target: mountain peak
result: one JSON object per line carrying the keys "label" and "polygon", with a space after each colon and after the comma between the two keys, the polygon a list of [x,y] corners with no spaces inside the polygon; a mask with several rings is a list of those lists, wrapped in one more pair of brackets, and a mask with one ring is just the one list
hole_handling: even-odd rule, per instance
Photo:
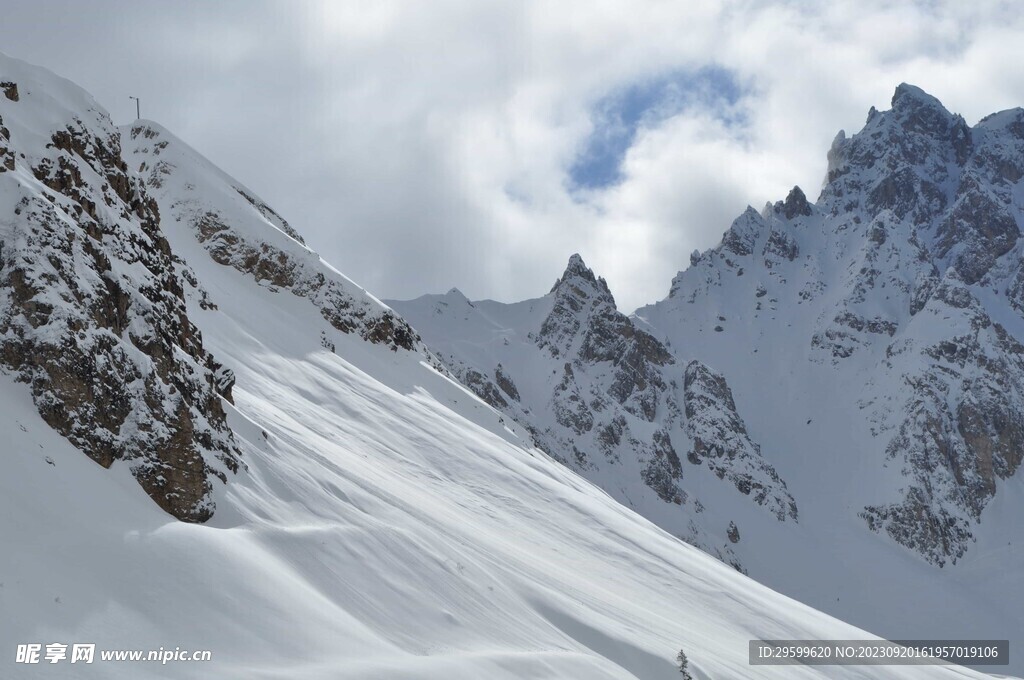
{"label": "mountain peak", "polygon": [[581,275],[585,276],[589,274],[593,278],[593,273],[587,266],[582,258],[578,253],[575,253],[569,258],[565,272],[567,274]]}
{"label": "mountain peak", "polygon": [[783,213],[787,219],[792,219],[798,215],[809,216],[812,212],[811,207],[802,189],[798,186],[794,186],[787,196],[783,204]]}
{"label": "mountain peak", "polygon": [[472,307],[473,305],[472,301],[457,287],[453,287],[442,297],[449,303],[454,303],[458,305],[464,305]]}
{"label": "mountain peak", "polygon": [[937,98],[929,94],[921,88],[904,82],[899,84],[895,90],[891,102],[891,106],[895,109],[909,105],[934,107],[947,111]]}
{"label": "mountain peak", "polygon": [[[570,256],[565,270],[560,278],[555,283],[551,290],[553,292],[558,289],[560,285],[567,281],[579,279],[593,283],[598,283],[598,279],[579,254],[576,253]],[[603,278],[601,282],[603,285]]]}
{"label": "mountain peak", "polygon": [[939,100],[918,87],[902,82],[896,89],[891,101],[892,111],[900,125],[907,130],[944,138],[948,137],[949,130],[953,122],[954,116]]}
{"label": "mountain peak", "polygon": [[961,115],[950,113],[939,100],[918,87],[902,82],[894,91],[891,110],[880,112],[872,107],[864,128],[848,138],[844,132],[837,135],[828,152],[828,167],[824,186],[818,201],[830,204],[836,209],[846,210],[850,192],[858,193],[865,185],[871,187],[866,195],[869,211],[876,214],[883,209],[893,209],[900,220],[918,207],[925,212],[932,210],[928,206],[938,199],[933,196],[923,197],[922,191],[932,194],[939,190],[932,180],[923,190],[916,186],[913,177],[940,176],[933,168],[947,163],[962,167],[971,155],[975,142],[971,129]]}

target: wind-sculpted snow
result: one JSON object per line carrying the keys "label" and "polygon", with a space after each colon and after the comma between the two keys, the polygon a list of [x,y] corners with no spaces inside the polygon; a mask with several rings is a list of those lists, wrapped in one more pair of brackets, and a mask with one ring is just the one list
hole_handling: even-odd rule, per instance
{"label": "wind-sculpted snow", "polygon": [[204,346],[201,334],[189,318],[170,248],[161,230],[161,215],[143,184],[129,172],[120,155],[120,137],[106,113],[83,91],[39,69],[2,57],[0,79],[9,84],[7,96],[0,99],[5,162],[0,183],[0,363],[29,386],[41,417],[97,463],[108,468],[117,460],[128,461],[136,480],[163,509],[183,520],[205,521],[214,513],[213,477],[223,481],[238,468],[238,453],[221,404],[221,394],[229,394],[230,380]]}

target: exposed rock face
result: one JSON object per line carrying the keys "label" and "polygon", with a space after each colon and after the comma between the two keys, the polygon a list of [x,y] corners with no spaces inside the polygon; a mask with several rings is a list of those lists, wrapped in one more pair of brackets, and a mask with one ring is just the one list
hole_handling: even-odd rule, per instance
{"label": "exposed rock face", "polygon": [[864,131],[850,139],[838,138],[829,155],[829,180],[822,192],[821,202],[827,203],[833,215],[862,211],[872,219],[889,210],[894,218],[889,220],[909,228],[928,258],[942,271],[952,265],[966,283],[976,283],[998,259],[1011,249],[1020,233],[1015,218],[1010,214],[1007,178],[1015,175],[1021,161],[1007,163],[1006,140],[993,137],[991,127],[983,121],[975,131],[968,127],[962,117],[950,114],[937,100],[911,85],[901,85],[893,96],[891,111],[870,116]]}
{"label": "exposed rock face", "polygon": [[799,247],[793,238],[784,232],[773,230],[770,234],[763,251],[766,267],[771,268],[773,260],[784,259],[792,262],[799,254]]}
{"label": "exposed rock face", "polygon": [[694,464],[705,464],[720,478],[728,479],[743,495],[750,495],[760,505],[768,507],[781,522],[788,518],[797,520],[797,505],[774,468],[761,457],[760,447],[749,438],[745,424],[737,413],[732,392],[722,376],[696,360],[688,365],[684,374],[684,401],[688,432],[694,445],[687,458]]}
{"label": "exposed rock face", "polygon": [[792,220],[799,216],[808,216],[812,215],[812,211],[811,206],[804,193],[799,186],[795,186],[789,193],[782,206],[782,212],[787,219]]}
{"label": "exposed rock face", "polygon": [[730,542],[734,544],[740,542],[740,536],[738,528],[735,522],[730,521],[727,531],[727,536]]}
{"label": "exposed rock face", "polygon": [[[323,262],[318,255],[305,247],[301,238],[288,223],[249,190],[239,186],[172,135],[155,124],[139,122],[127,134],[128,151],[169,218],[188,225],[197,239],[216,262],[252,276],[259,284],[276,290],[282,289],[309,300],[335,329],[344,333],[354,333],[372,343],[385,345],[394,350],[420,348],[419,337],[406,322]],[[202,188],[224,184],[234,195],[224,192],[215,203],[210,200],[211,193]]]}
{"label": "exposed rock face", "polygon": [[[664,501],[681,505],[685,496],[678,484],[683,472],[669,433],[659,429],[644,437],[634,432],[636,422],[653,422],[660,407],[666,409],[667,386],[661,371],[675,361],[663,345],[616,310],[614,299],[603,279],[597,278],[576,254],[549,294],[550,309],[536,329],[529,331],[529,343],[555,364],[554,383],[546,389],[546,403],[518,403],[506,411],[529,428],[540,446],[548,453],[586,474],[598,474],[605,466],[622,464],[624,458],[637,466],[638,479]],[[495,370],[496,380],[520,382],[524,378],[512,378],[508,368],[500,364]],[[513,386],[502,391],[519,396],[519,390]]]}
{"label": "exposed rock face", "polygon": [[0,115],[0,173],[15,170],[15,158],[14,151],[10,146],[10,132],[3,124],[3,119]]}
{"label": "exposed rock face", "polygon": [[661,500],[679,505],[683,503],[684,493],[679,487],[677,483],[682,477],[682,466],[678,455],[672,443],[670,434],[666,430],[660,429],[654,432],[650,449],[650,454],[642,471],[643,480],[658,496]]}
{"label": "exposed rock face", "polygon": [[289,223],[275,211],[262,201],[241,188],[235,187],[239,194],[255,208],[259,211],[261,215],[286,234],[301,244],[305,245],[305,242],[301,235],[291,227]]}
{"label": "exposed rock face", "polygon": [[501,389],[493,382],[488,379],[485,375],[473,368],[465,368],[457,373],[461,367],[457,365],[453,367],[453,374],[466,386],[492,407],[499,409],[507,409],[509,404],[504,397]]}
{"label": "exposed rock face", "polygon": [[604,280],[596,278],[577,254],[570,259],[565,273],[553,287],[554,306],[537,335],[537,344],[551,353],[553,358],[567,356],[582,364],[606,364],[610,366],[612,381],[606,393],[632,414],[651,422],[654,418],[659,394],[666,389],[659,368],[675,361],[663,345],[648,333],[635,327],[631,321],[617,310],[614,300]]}
{"label": "exposed rock face", "polygon": [[[555,420],[557,424],[569,430],[578,437],[593,430],[595,420],[594,415],[581,390],[570,362],[566,362],[563,367],[562,379],[556,386],[550,403]],[[595,404],[600,409],[604,406],[603,402],[595,400]],[[587,456],[581,456],[585,460]]]}
{"label": "exposed rock face", "polygon": [[520,401],[520,395],[511,377],[506,374],[500,362],[496,367],[494,373],[496,383],[502,392],[514,401]]}
{"label": "exposed rock face", "polygon": [[[931,342],[893,349],[890,361],[914,390],[897,412],[903,417],[887,449],[888,457],[901,462],[909,483],[903,501],[885,506],[868,506],[862,514],[873,529],[883,530],[940,566],[964,555],[973,536],[972,525],[981,520],[983,509],[997,490],[997,481],[1012,476],[1020,465],[1024,449],[1024,347],[999,324],[992,321],[968,286],[953,273],[940,285],[914,323],[931,326]],[[917,350],[928,360],[922,365]]]}
{"label": "exposed rock face", "polygon": [[[239,467],[238,454],[220,398],[230,394],[231,379],[204,348],[201,336],[188,316],[173,256],[162,232],[160,212],[142,184],[130,174],[121,158],[120,137],[107,116],[82,92],[82,109],[57,111],[46,98],[47,82],[32,82],[19,97],[18,82],[0,82],[6,96],[0,111],[7,125],[0,133],[8,159],[24,153],[24,159],[6,166],[0,180],[5,215],[0,225],[0,363],[28,386],[43,419],[104,468],[124,460],[145,491],[166,511],[184,521],[206,521],[214,511],[212,477],[223,481]],[[65,122],[40,138],[37,122],[44,107],[47,120],[62,114]]]}
{"label": "exposed rock face", "polygon": [[638,462],[641,479],[662,501],[681,504],[685,495],[678,485],[683,473],[668,430],[658,429],[644,439],[634,430],[639,423],[654,423],[660,409],[665,414],[678,411],[662,373],[676,361],[661,343],[618,311],[605,281],[595,276],[578,255],[574,255],[551,291],[552,307],[533,340],[553,358],[565,359],[561,374],[547,407],[554,414],[555,424],[543,428],[531,417],[540,444],[553,456],[565,458],[564,451],[573,451],[569,462],[583,470],[596,470],[612,461],[621,462],[624,456]]}
{"label": "exposed rock face", "polygon": [[[735,220],[723,238],[721,245],[722,249],[738,256],[746,256],[752,254],[759,236],[764,229],[764,219],[752,208],[748,207],[747,211]],[[701,258],[697,258],[698,263]]]}
{"label": "exposed rock face", "polygon": [[[903,462],[903,473],[912,479],[902,503],[867,507],[862,513],[872,529],[881,530],[940,566],[963,555],[973,536],[971,528],[996,490],[996,480],[1013,474],[1020,462],[1021,387],[1024,380],[1018,341],[991,319],[972,291],[971,284],[1005,286],[1012,302],[1013,277],[1005,274],[1001,259],[1018,260],[1021,207],[1012,189],[1022,176],[1020,110],[995,115],[971,130],[960,117],[949,114],[935,99],[910,86],[899,87],[890,112],[876,115],[862,133],[844,143],[834,159],[845,171],[843,177],[827,185],[822,195],[839,215],[838,196],[846,210],[866,193],[865,204],[886,237],[874,236],[872,266],[861,272],[862,288],[888,279],[890,293],[909,298],[908,310],[914,321],[899,317],[863,321],[863,331],[898,338],[887,351],[890,358],[883,366],[900,371],[912,394],[898,410],[896,434],[885,449],[889,457]],[[873,297],[861,290],[860,301]]]}

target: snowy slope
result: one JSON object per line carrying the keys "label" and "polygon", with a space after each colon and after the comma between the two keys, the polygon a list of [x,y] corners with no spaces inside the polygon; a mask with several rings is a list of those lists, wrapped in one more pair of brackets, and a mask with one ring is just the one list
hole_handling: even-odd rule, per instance
{"label": "snowy slope", "polygon": [[[958,677],[929,668],[816,673],[795,669],[747,668],[746,639],[759,636],[856,636],[858,632],[770,591],[659,531],[548,459],[508,443],[451,410],[444,401],[471,402],[466,394],[408,355],[399,355],[339,336],[350,362],[329,353],[298,331],[273,333],[226,315],[205,324],[216,348],[238,363],[237,413],[232,418],[248,467],[218,500],[219,512],[209,525],[185,525],[165,516],[114,467],[113,474],[94,465],[45,427],[16,385],[5,385],[4,430],[16,433],[12,469],[5,482],[5,542],[21,547],[3,559],[5,613],[0,629],[3,640],[89,641],[117,649],[168,646],[214,650],[214,660],[201,676],[228,678],[673,678],[670,659],[679,647],[686,648],[699,678],[808,677]],[[32,669],[40,677],[198,677],[195,669],[181,664],[155,668],[107,663],[71,674],[69,666]],[[239,287],[240,303],[265,305],[282,321],[313,323],[316,317],[271,295]],[[15,677],[37,677],[21,668]]]}
{"label": "snowy slope", "polygon": [[[181,523],[161,510],[133,480],[129,462],[114,459],[107,470],[93,462],[41,418],[28,385],[0,375],[0,429],[7,438],[6,469],[0,479],[0,639],[11,655],[17,642],[92,642],[106,649],[188,648],[213,650],[210,664],[14,665],[3,659],[3,677],[92,678],[673,678],[675,652],[685,648],[696,678],[980,678],[970,671],[931,668],[813,669],[746,666],[746,640],[756,637],[860,637],[860,631],[771,591],[663,532],[528,444],[526,434],[430,364],[431,358],[387,309],[323,265],[256,200],[227,201],[240,185],[218,174],[168,133],[156,129],[173,164],[155,193],[178,275],[184,279],[189,318],[201,329],[205,349],[234,372],[233,403],[222,401],[243,465],[223,484],[213,486],[217,511],[206,524]],[[107,126],[107,115],[72,84],[1,57],[0,83],[15,74],[39,92],[78,98]],[[225,249],[215,250],[197,229],[196,213],[214,212]],[[145,152],[137,146],[125,154],[134,170]],[[256,269],[263,253],[281,268]],[[27,182],[23,175],[0,177],[6,186]],[[186,179],[175,194],[174,173]],[[128,149],[134,129],[123,131]]]}

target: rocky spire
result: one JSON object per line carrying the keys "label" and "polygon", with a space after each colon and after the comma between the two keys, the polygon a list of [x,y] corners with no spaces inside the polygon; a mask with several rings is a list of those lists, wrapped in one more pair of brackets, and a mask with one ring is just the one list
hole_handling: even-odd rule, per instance
{"label": "rocky spire", "polygon": [[788,219],[792,219],[800,215],[807,216],[811,215],[811,207],[804,193],[799,186],[794,186],[787,196],[782,206],[784,215]]}
{"label": "rocky spire", "polygon": [[614,306],[614,301],[606,282],[602,277],[596,277],[594,273],[586,264],[580,255],[577,253],[570,256],[566,268],[561,277],[557,279],[550,292],[554,293],[570,284],[574,287],[596,287],[600,294],[607,296]]}
{"label": "rocky spire", "polygon": [[617,310],[614,300],[603,278],[596,277],[579,255],[572,255],[564,273],[552,290],[555,298],[552,310],[543,323],[536,339],[539,346],[548,350],[552,356],[587,364],[609,362],[614,366],[615,380],[608,393],[629,410],[649,420],[653,419],[659,389],[665,387],[655,367],[673,363],[671,353],[654,337],[636,327],[629,318]]}
{"label": "rocky spire", "polygon": [[972,132],[962,117],[951,113],[934,97],[915,86],[902,84],[895,89],[890,111],[878,112],[873,109],[863,130],[852,137],[837,136],[828,155],[828,172],[819,203],[823,210],[850,212],[858,201],[870,216],[889,209],[901,220],[908,218],[918,225],[928,222],[950,201],[945,187],[955,182],[973,152]]}
{"label": "rocky spire", "polygon": [[556,298],[551,312],[542,325],[538,338],[540,346],[548,348],[555,357],[567,352],[576,344],[577,336],[589,326],[588,319],[596,314],[618,314],[614,300],[603,278],[596,277],[579,254],[572,254],[563,273],[549,292]]}

